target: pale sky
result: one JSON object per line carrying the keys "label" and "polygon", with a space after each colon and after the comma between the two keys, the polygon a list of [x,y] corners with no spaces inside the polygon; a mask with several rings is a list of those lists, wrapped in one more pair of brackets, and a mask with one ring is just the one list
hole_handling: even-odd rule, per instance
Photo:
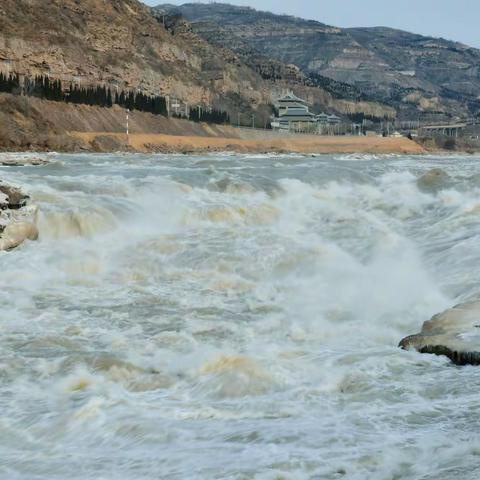
{"label": "pale sky", "polygon": [[[314,19],[332,25],[342,27],[371,26],[385,26],[402,29],[407,31],[459,41],[475,47],[480,48],[480,0],[331,0],[233,0],[225,3],[250,6],[260,10],[267,10],[276,13],[285,13],[305,18]],[[156,5],[160,3],[168,3],[177,4],[190,3],[183,0],[143,0],[150,5]]]}

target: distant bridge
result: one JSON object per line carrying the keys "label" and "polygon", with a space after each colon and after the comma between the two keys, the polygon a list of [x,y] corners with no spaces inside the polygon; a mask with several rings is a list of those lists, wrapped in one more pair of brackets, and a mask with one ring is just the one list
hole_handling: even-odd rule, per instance
{"label": "distant bridge", "polygon": [[473,118],[470,119],[461,121],[462,122],[444,124],[426,125],[420,125],[418,131],[420,135],[423,135],[431,136],[436,135],[445,135],[449,137],[458,137],[466,128],[471,127],[476,125],[480,125],[480,121]]}
{"label": "distant bridge", "polygon": [[419,134],[423,136],[429,136],[442,135],[452,137],[458,137],[461,132],[470,125],[467,121],[463,123],[452,124],[442,125],[438,125],[422,126],[419,130]]}

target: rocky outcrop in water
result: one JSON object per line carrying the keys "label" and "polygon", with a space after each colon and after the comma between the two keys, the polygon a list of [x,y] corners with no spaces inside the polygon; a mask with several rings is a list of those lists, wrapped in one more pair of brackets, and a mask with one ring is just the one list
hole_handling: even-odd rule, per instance
{"label": "rocky outcrop in water", "polygon": [[414,349],[422,353],[445,355],[458,365],[480,365],[480,300],[477,300],[458,305],[442,313],[436,315],[430,320],[424,323],[420,333],[406,337],[400,342],[399,346],[404,349]]}
{"label": "rocky outcrop in water", "polygon": [[34,205],[28,205],[29,196],[19,188],[2,183],[0,183],[0,251],[10,250],[19,246],[26,240],[37,240],[39,233],[36,224],[38,211],[38,207]]}
{"label": "rocky outcrop in water", "polygon": [[420,190],[428,192],[435,191],[444,188],[446,188],[451,181],[451,179],[447,172],[439,168],[434,168],[429,170],[419,177],[417,181],[417,185]]}
{"label": "rocky outcrop in water", "polygon": [[13,210],[17,210],[25,206],[26,206],[29,196],[20,189],[19,188],[0,183],[0,191],[2,195],[0,199],[0,208],[3,210],[8,209]]}
{"label": "rocky outcrop in water", "polygon": [[0,159],[0,165],[5,166],[17,167],[30,166],[41,166],[49,164],[49,160],[37,157],[8,157]]}

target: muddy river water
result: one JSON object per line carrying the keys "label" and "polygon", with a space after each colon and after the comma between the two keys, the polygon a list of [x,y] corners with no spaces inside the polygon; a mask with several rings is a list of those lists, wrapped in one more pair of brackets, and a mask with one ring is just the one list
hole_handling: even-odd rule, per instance
{"label": "muddy river water", "polygon": [[464,157],[217,155],[208,156],[88,155],[53,155],[51,164],[39,167],[0,167],[0,178],[26,189],[40,209],[40,240],[10,252],[0,252],[0,479],[200,479],[263,480],[286,479],[477,479],[480,474],[480,368],[452,366],[447,359],[397,349],[400,338],[416,332],[431,315],[480,292],[480,157]]}

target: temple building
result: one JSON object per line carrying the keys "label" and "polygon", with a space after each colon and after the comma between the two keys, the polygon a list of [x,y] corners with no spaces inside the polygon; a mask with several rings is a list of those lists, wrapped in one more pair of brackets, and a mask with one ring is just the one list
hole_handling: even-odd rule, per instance
{"label": "temple building", "polygon": [[272,118],[272,129],[294,131],[314,131],[318,133],[320,125],[330,126],[337,125],[341,122],[340,118],[334,115],[330,115],[323,113],[316,115],[310,111],[306,101],[296,96],[291,92],[276,101],[275,105],[278,111],[278,117]]}
{"label": "temple building", "polygon": [[278,117],[274,118],[272,122],[272,128],[289,130],[293,128],[306,127],[317,123],[316,115],[310,112],[306,102],[293,94],[294,93],[290,93],[277,100],[276,105],[275,105],[278,111]]}

